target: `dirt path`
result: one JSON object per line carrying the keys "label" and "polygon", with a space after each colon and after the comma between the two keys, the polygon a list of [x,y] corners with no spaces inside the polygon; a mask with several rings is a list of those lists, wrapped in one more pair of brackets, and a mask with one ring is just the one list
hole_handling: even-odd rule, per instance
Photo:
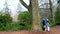
{"label": "dirt path", "polygon": [[32,31],[23,30],[17,31],[6,31],[8,32],[4,31],[0,31],[0,34],[60,34],[60,26],[54,26],[56,27],[52,27],[50,32],[44,32],[36,31],[38,32]]}

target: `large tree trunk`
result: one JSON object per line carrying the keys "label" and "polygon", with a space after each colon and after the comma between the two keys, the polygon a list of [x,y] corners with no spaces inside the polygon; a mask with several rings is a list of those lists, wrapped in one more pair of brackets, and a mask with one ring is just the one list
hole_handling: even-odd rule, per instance
{"label": "large tree trunk", "polygon": [[32,21],[33,25],[32,23],[33,29],[34,30],[42,30],[41,26],[41,22],[40,17],[38,10],[38,0],[30,0],[30,3],[28,7],[27,4],[24,3],[23,0],[20,0],[20,1],[24,7],[25,6],[27,8],[31,16]]}
{"label": "large tree trunk", "polygon": [[[33,24],[33,29],[36,30],[42,30],[41,27],[41,25],[40,20],[41,22],[40,17],[38,10],[38,0],[31,0],[32,8],[32,16],[33,22],[32,20]],[[40,28],[39,29],[39,27],[40,27]]]}

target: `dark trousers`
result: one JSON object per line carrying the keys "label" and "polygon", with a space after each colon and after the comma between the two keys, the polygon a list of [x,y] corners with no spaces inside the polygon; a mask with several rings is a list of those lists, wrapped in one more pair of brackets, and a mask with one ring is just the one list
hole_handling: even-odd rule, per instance
{"label": "dark trousers", "polygon": [[44,24],[42,27],[43,31],[45,31]]}
{"label": "dark trousers", "polygon": [[43,26],[43,31],[45,31],[45,28]]}

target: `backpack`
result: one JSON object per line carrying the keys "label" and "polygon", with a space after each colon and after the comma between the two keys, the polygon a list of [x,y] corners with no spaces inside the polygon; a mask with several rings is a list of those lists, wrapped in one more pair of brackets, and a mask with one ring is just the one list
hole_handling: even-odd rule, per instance
{"label": "backpack", "polygon": [[47,20],[45,19],[47,18],[43,18],[42,23],[44,25],[46,25]]}

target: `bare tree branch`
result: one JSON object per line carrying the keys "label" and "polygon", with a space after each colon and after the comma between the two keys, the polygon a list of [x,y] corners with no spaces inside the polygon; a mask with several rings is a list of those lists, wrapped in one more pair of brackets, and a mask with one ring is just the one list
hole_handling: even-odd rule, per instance
{"label": "bare tree branch", "polygon": [[28,9],[28,5],[22,0],[19,0],[24,7]]}

